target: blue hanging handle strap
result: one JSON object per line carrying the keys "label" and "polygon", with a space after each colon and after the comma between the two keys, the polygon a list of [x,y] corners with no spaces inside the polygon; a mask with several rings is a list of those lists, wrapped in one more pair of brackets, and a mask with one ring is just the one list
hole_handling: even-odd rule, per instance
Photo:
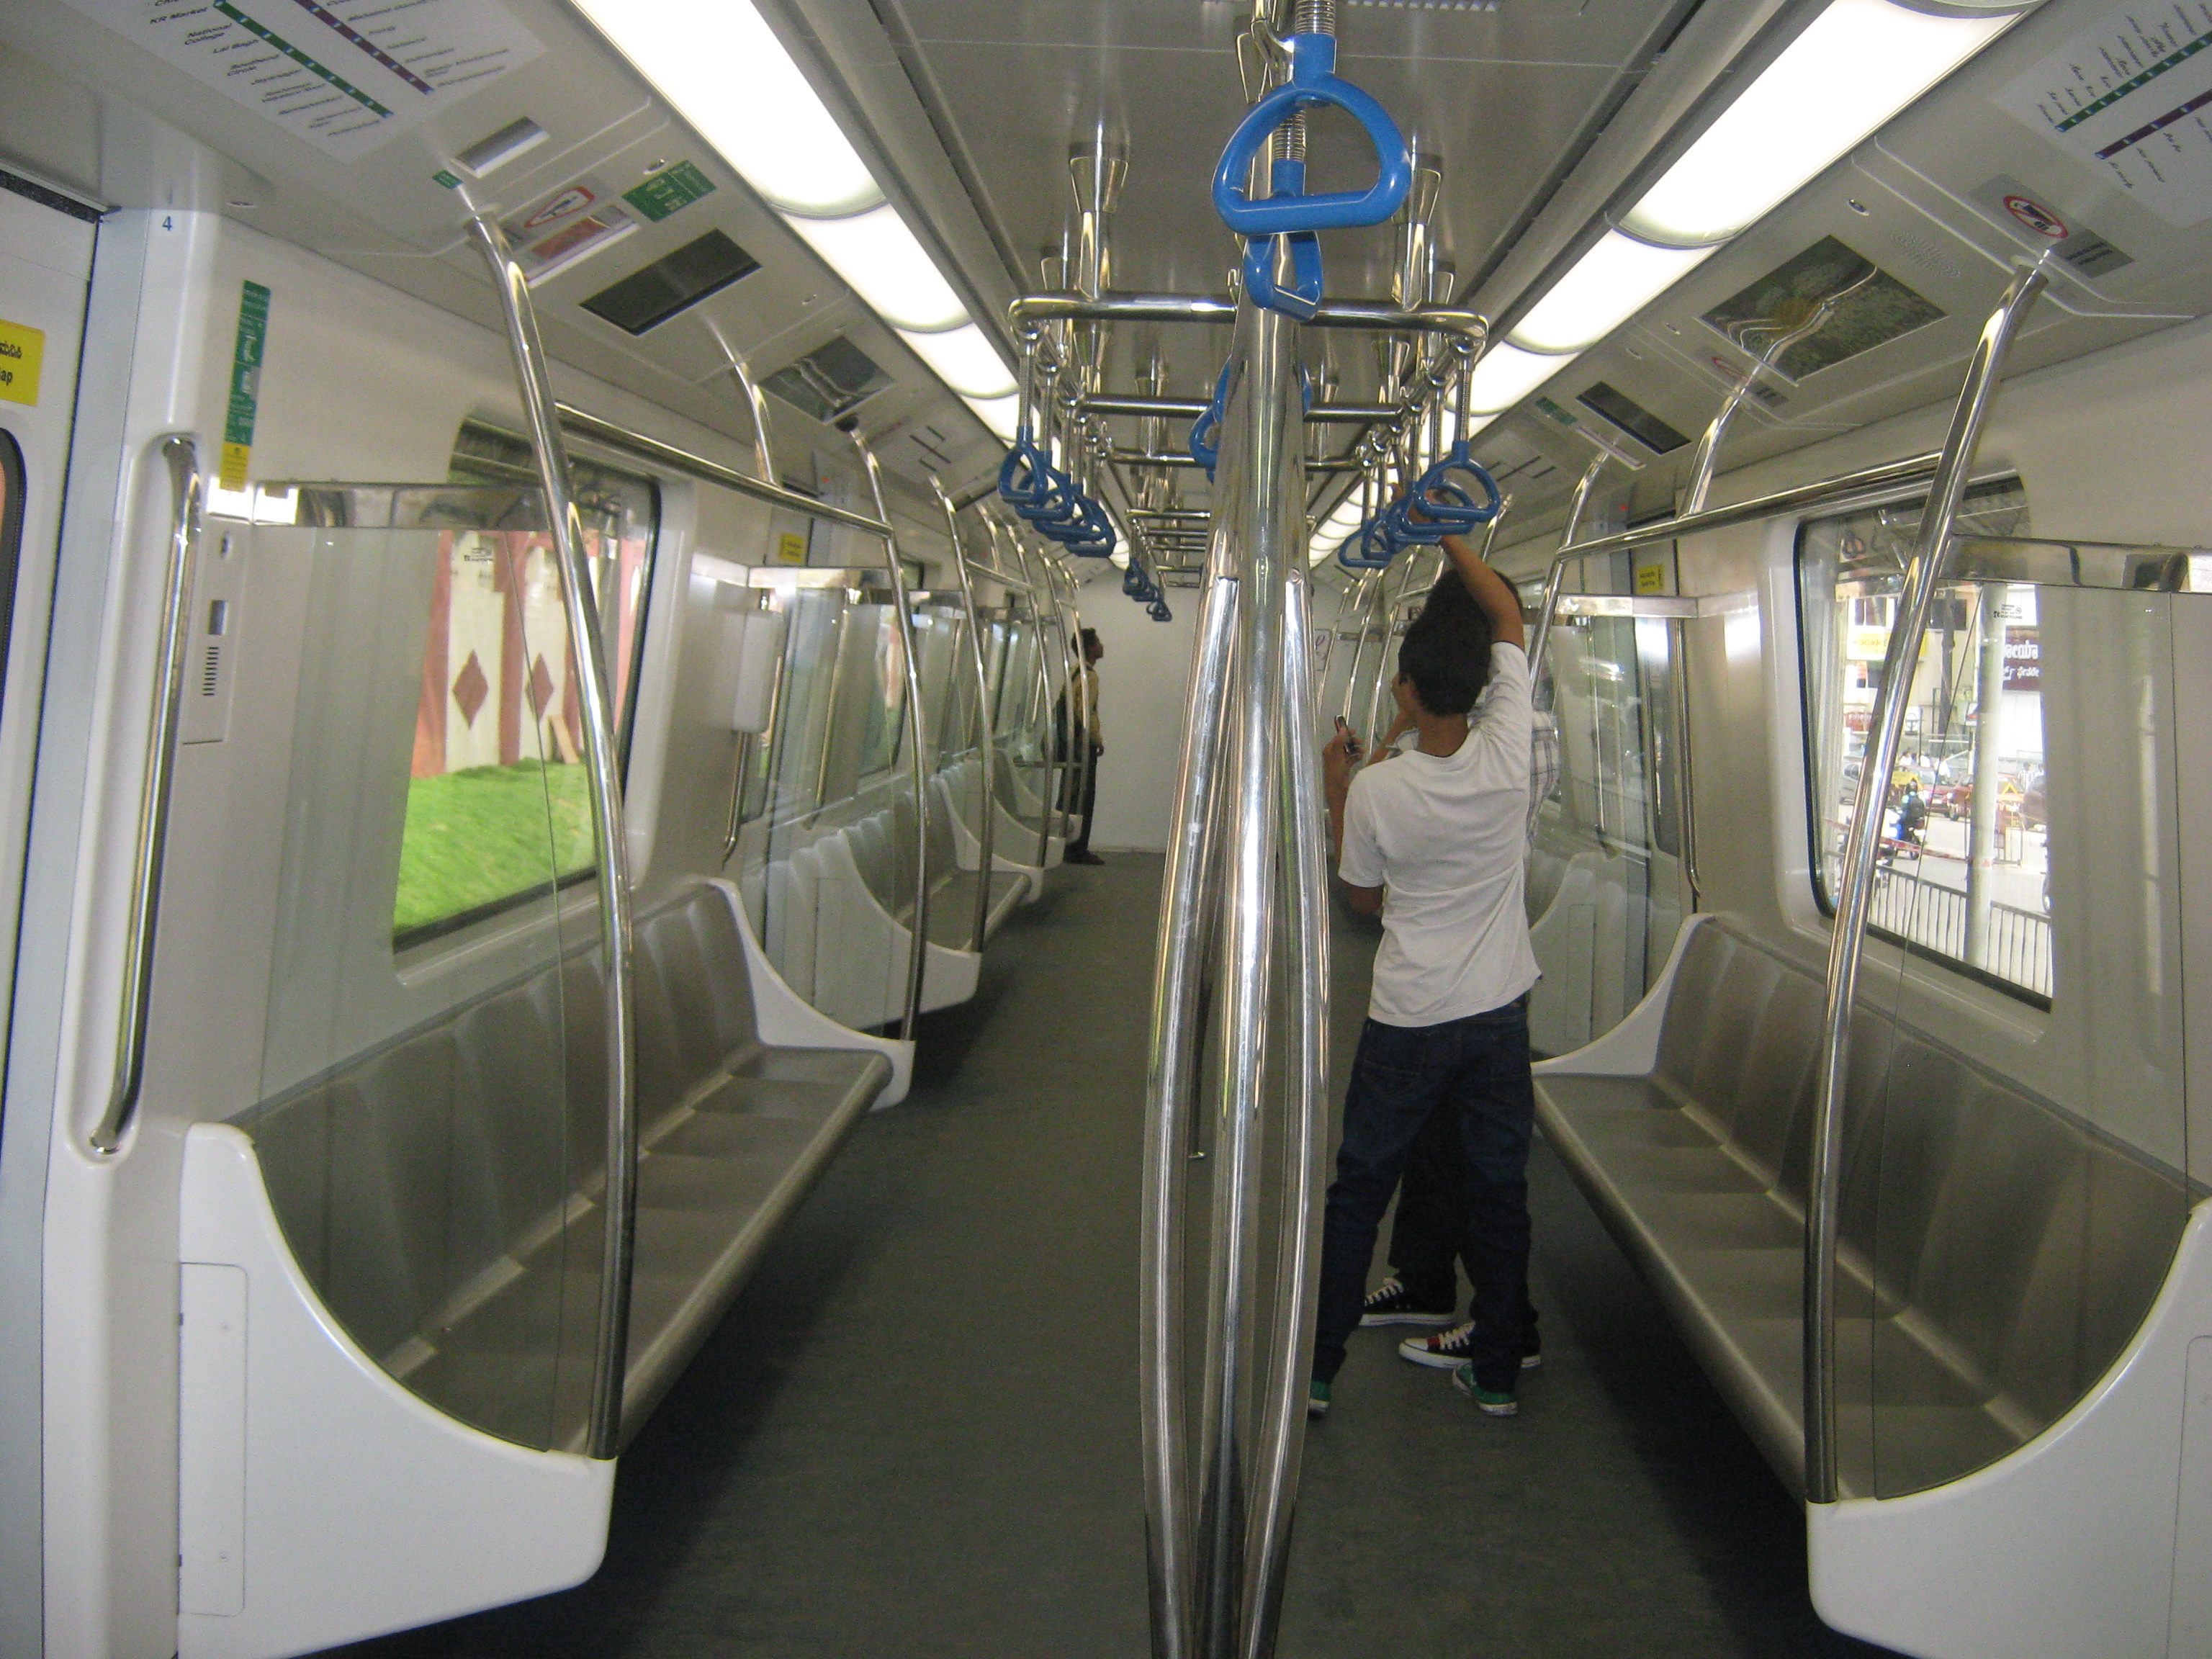
{"label": "blue hanging handle strap", "polygon": [[1386,514],[1365,522],[1340,544],[1337,555],[1340,564],[1345,568],[1359,571],[1376,570],[1388,567],[1398,549],[1385,524]]}
{"label": "blue hanging handle strap", "polygon": [[[1292,265],[1292,283],[1289,288],[1279,287],[1275,281],[1276,238],[1259,235],[1248,240],[1243,262],[1243,283],[1254,303],[1309,322],[1316,315],[1323,295],[1325,280],[1322,257],[1317,235],[1310,231],[1285,234]],[[1271,200],[1304,198],[1305,164],[1303,160],[1279,158],[1270,162]]]}
{"label": "blue hanging handle strap", "polygon": [[[1486,524],[1496,518],[1503,505],[1500,492],[1486,470],[1473,459],[1463,438],[1424,474],[1407,500],[1419,505],[1425,518],[1432,520],[1447,531],[1464,530]],[[1470,476],[1482,489],[1484,499],[1478,502],[1454,477],[1461,474]]]}
{"label": "blue hanging handle strap", "polygon": [[[1307,32],[1290,36],[1291,79],[1259,99],[1232,134],[1215,172],[1212,191],[1215,205],[1228,229],[1249,238],[1381,224],[1398,212],[1411,185],[1412,167],[1404,137],[1376,99],[1335,75],[1336,40],[1333,35]],[[1379,177],[1367,191],[1309,194],[1300,193],[1252,203],[1244,193],[1253,163],[1276,129],[1298,112],[1328,105],[1343,109],[1360,124],[1376,149]]]}
{"label": "blue hanging handle strap", "polygon": [[1213,480],[1218,459],[1218,428],[1224,414],[1229,390],[1231,365],[1225,362],[1210,404],[1194,421],[1187,441],[1188,452],[1205,470],[1210,483]]}
{"label": "blue hanging handle strap", "polygon": [[1172,612],[1163,597],[1152,602],[1148,611],[1151,619],[1159,623],[1172,621]]}

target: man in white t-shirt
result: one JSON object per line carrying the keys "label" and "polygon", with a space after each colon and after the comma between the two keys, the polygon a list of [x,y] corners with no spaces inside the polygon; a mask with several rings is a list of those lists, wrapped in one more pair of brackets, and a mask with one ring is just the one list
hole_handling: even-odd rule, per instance
{"label": "man in white t-shirt", "polygon": [[1443,544],[1474,606],[1429,606],[1404,636],[1394,693],[1420,735],[1418,745],[1386,765],[1352,774],[1355,735],[1341,728],[1323,751],[1324,772],[1341,892],[1356,911],[1381,914],[1384,933],[1346,1102],[1335,1178],[1328,1195],[1310,1410],[1324,1414],[1349,1334],[1359,1325],[1376,1231],[1416,1136],[1434,1110],[1455,1116],[1467,1167],[1465,1257],[1474,1270],[1473,1332],[1453,1382],[1489,1415],[1514,1415],[1528,1316],[1528,1221],[1525,1173],[1534,1117],[1525,996],[1539,975],[1522,908],[1533,711],[1519,602],[1511,587],[1459,537]]}

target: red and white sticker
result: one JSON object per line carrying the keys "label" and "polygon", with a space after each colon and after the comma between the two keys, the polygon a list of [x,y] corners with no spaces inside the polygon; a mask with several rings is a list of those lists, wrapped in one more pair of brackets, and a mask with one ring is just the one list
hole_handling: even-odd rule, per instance
{"label": "red and white sticker", "polygon": [[2018,194],[2006,194],[2002,204],[2012,217],[2030,232],[2055,242],[2063,240],[2071,234],[2069,226],[2058,215],[2032,198]]}

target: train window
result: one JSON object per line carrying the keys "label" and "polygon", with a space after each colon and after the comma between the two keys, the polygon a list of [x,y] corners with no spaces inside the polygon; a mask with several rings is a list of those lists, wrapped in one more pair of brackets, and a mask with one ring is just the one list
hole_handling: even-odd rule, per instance
{"label": "train window", "polygon": [[[547,800],[551,804],[555,878],[564,884],[588,878],[594,865],[574,655],[565,618],[565,578],[531,490],[537,477],[526,442],[473,422],[462,427],[449,468],[453,483],[515,488],[514,528],[458,528],[442,535],[426,641],[392,926],[395,946],[404,948],[464,927],[544,891]],[[571,484],[582,520],[625,754],[659,505],[652,481],[580,460],[571,464]]]}
{"label": "train window", "polygon": [[[1938,592],[1926,647],[1914,672],[1898,762],[1887,787],[1869,927],[1886,938],[2034,1004],[2047,1006],[2053,986],[2044,733],[2036,589],[1998,583],[1953,585]],[[1817,901],[1832,915],[1843,837],[1862,780],[1863,759],[1904,564],[1917,532],[1923,502],[1909,501],[1806,522],[1798,532],[1797,569],[1812,866]],[[1997,480],[1969,490],[1960,516],[1961,534],[2002,537],[2030,534],[2027,501],[2018,480]]]}
{"label": "train window", "polygon": [[905,674],[893,607],[886,603],[859,606],[849,620],[866,651],[866,689],[860,696],[862,723],[858,766],[858,776],[866,780],[895,766],[902,750],[902,738],[905,724]]}

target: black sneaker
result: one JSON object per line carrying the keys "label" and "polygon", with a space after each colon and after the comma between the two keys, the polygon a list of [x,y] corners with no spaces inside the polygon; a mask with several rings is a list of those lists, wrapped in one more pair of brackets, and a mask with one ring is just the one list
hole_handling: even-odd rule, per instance
{"label": "black sneaker", "polygon": [[1456,1310],[1453,1306],[1435,1310],[1419,1307],[1397,1277],[1387,1277],[1364,1299],[1361,1321],[1362,1327],[1395,1325],[1444,1326],[1452,1322]]}
{"label": "black sneaker", "polygon": [[1102,866],[1105,861],[1103,857],[1086,849],[1076,849],[1064,852],[1064,862],[1085,866]]}
{"label": "black sneaker", "polygon": [[[1432,1335],[1407,1339],[1398,1346],[1401,1357],[1415,1364],[1438,1368],[1455,1368],[1469,1361],[1475,1324],[1469,1320]],[[1526,1371],[1541,1365],[1540,1350],[1532,1345],[1521,1359],[1521,1368]]]}

